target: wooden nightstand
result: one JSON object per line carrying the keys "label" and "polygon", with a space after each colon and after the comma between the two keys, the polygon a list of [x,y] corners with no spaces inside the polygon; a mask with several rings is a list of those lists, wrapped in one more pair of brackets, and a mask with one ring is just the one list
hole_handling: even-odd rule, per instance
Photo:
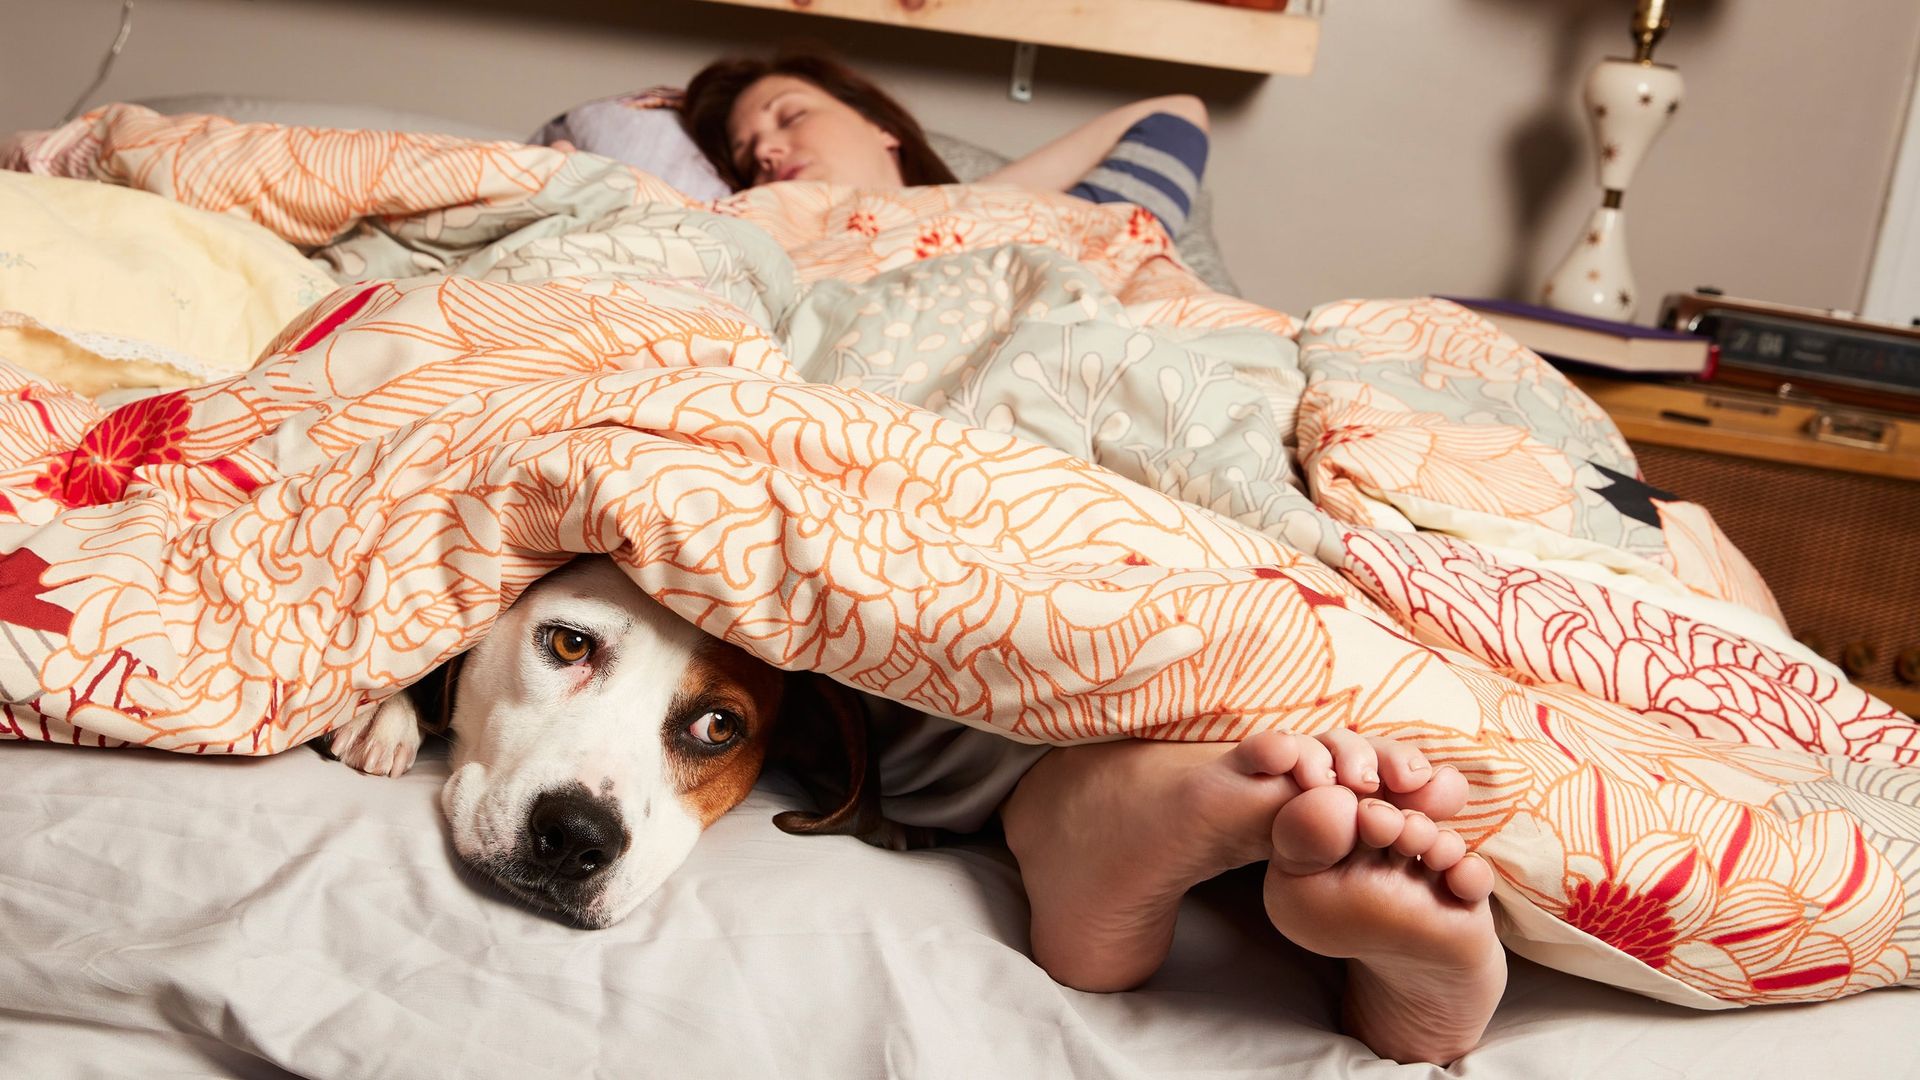
{"label": "wooden nightstand", "polygon": [[1573,380],[1607,410],[1632,445],[1648,483],[1705,506],[1769,583],[1796,637],[1845,668],[1858,684],[1907,713],[1920,716],[1920,418],[1686,382],[1651,382],[1581,374]]}

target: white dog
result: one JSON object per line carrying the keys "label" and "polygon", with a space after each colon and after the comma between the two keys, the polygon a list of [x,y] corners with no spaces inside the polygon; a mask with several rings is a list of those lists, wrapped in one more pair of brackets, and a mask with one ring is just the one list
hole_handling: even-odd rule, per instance
{"label": "white dog", "polygon": [[[789,730],[783,744],[802,760],[837,745],[842,799],[826,814],[782,813],[774,821],[787,832],[870,834],[881,825],[860,707],[850,694],[818,676],[784,674],[737,648],[705,635],[646,596],[609,558],[588,556],[536,581],[495,624],[481,643],[444,669],[446,727],[452,742],[452,774],[441,795],[458,854],[514,895],[594,929],[622,919],[683,862],[703,829],[747,796],[774,744],[776,718]],[[422,737],[420,704],[406,692],[389,697],[373,715],[332,732],[330,749],[342,761],[365,772],[397,776],[412,765]],[[806,721],[828,721],[826,732]]]}

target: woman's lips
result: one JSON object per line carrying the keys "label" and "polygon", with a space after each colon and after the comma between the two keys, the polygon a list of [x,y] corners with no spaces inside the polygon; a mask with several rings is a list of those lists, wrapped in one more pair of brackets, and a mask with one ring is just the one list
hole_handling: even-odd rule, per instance
{"label": "woman's lips", "polygon": [[788,165],[777,172],[776,179],[780,181],[792,180],[811,163],[801,162]]}

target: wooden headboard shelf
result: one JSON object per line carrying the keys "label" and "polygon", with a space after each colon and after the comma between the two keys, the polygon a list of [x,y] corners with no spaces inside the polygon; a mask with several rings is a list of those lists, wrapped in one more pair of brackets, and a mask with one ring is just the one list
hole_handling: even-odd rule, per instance
{"label": "wooden headboard shelf", "polygon": [[1257,73],[1308,75],[1312,70],[1319,37],[1319,20],[1311,16],[1227,6],[1195,0],[704,0],[716,3],[861,21]]}

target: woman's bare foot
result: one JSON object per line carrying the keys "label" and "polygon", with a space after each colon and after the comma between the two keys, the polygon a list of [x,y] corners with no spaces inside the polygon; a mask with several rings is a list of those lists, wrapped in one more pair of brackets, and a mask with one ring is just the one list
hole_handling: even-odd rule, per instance
{"label": "woman's bare foot", "polygon": [[1289,801],[1274,817],[1272,851],[1264,890],[1268,916],[1283,935],[1311,952],[1348,961],[1342,1025],[1380,1056],[1403,1062],[1448,1063],[1476,1046],[1505,988],[1506,956],[1495,935],[1488,899],[1494,882],[1490,865],[1467,852],[1461,838],[1425,815],[1354,794],[1343,787],[1325,787]]}
{"label": "woman's bare foot", "polygon": [[1237,744],[1125,741],[1062,748],[1046,754],[1025,776],[1000,812],[1009,845],[1020,865],[1031,908],[1031,944],[1035,960],[1056,980],[1079,989],[1110,992],[1136,986],[1160,967],[1171,944],[1179,900],[1191,887],[1222,872],[1270,857],[1276,813],[1302,792],[1337,788],[1349,797],[1372,794],[1438,819],[1458,813],[1467,796],[1464,778],[1448,765],[1435,771],[1415,748],[1338,729],[1314,738],[1267,731]]}

